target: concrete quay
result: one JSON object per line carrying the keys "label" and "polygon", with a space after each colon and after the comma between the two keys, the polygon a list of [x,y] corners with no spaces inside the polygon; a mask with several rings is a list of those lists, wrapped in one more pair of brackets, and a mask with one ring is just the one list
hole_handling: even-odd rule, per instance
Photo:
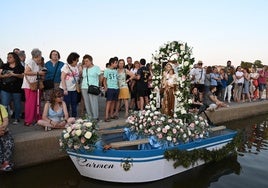
{"label": "concrete quay", "polygon": [[[60,151],[59,144],[59,138],[62,130],[44,131],[44,127],[36,126],[29,127],[23,126],[23,120],[17,125],[13,125],[11,119],[9,128],[14,138],[15,142],[14,156],[15,168],[20,168],[27,167],[67,157],[66,152]],[[207,112],[207,114],[214,124],[220,124],[234,120],[241,119],[258,115],[264,114],[268,112],[268,100],[264,100],[255,102],[247,103],[231,103],[230,107],[224,108],[219,109],[214,112]],[[121,117],[124,117],[124,112],[121,113],[118,120],[114,120],[110,122],[104,122],[100,121],[99,126],[102,127],[108,127],[114,125],[122,125],[126,124],[126,119]],[[100,97],[100,120],[104,119],[105,101],[104,97]]]}

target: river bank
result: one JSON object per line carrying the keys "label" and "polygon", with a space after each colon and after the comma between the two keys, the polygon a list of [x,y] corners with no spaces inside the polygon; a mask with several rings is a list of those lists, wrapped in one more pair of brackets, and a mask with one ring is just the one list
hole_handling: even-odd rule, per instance
{"label": "river bank", "polygon": [[[67,157],[66,153],[59,150],[59,144],[58,140],[60,136],[62,130],[54,130],[45,132],[43,128],[38,126],[27,127],[23,126],[22,120],[19,125],[14,125],[10,124],[10,129],[15,141],[14,160],[15,164],[15,168],[27,167]],[[255,102],[247,103],[233,103],[227,108],[223,108],[219,109],[214,112],[207,112],[207,114],[214,124],[218,125],[223,124],[230,121],[267,113],[268,111],[268,100],[263,100]],[[100,122],[99,125],[101,127],[106,127],[118,125],[124,125],[126,120],[125,118],[118,118],[120,119],[109,122]],[[103,119],[104,116],[105,102],[104,98],[100,98],[100,119]]]}

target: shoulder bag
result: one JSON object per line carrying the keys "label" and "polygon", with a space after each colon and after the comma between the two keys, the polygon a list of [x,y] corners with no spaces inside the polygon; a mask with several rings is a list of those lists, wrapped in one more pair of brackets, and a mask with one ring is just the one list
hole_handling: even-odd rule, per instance
{"label": "shoulder bag", "polygon": [[88,88],[88,93],[91,94],[95,95],[99,95],[101,92],[99,87],[94,85],[89,85],[88,78],[88,68],[86,69],[86,73]]}

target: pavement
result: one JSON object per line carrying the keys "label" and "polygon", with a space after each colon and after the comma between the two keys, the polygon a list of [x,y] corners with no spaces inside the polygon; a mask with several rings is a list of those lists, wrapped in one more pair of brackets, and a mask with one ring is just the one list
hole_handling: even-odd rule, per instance
{"label": "pavement", "polygon": [[[15,168],[19,168],[26,167],[67,157],[66,153],[64,151],[60,151],[58,142],[62,129],[48,131],[44,131],[44,128],[40,126],[34,126],[28,127],[23,125],[23,120],[20,120],[19,125],[12,125],[12,119],[10,119],[9,129],[14,138],[15,142],[14,156]],[[210,118],[214,124],[218,124],[230,121],[263,114],[268,112],[268,100],[261,100],[261,101],[241,103],[231,103],[229,108],[221,108],[213,112],[207,112],[207,114]],[[105,98],[100,96],[99,101],[99,105],[100,121],[98,125],[103,128],[107,128],[113,126],[126,124],[126,120],[124,117],[124,112],[120,112],[118,120],[113,120],[110,122],[103,122],[105,111]],[[80,108],[79,111],[81,115],[84,111]]]}

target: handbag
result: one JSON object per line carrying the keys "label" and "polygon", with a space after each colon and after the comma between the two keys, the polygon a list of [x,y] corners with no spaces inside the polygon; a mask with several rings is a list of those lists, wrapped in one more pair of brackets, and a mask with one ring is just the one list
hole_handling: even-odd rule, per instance
{"label": "handbag", "polygon": [[88,93],[91,94],[95,95],[99,95],[101,92],[99,87],[94,85],[89,85],[88,88]]}
{"label": "handbag", "polygon": [[30,89],[33,91],[37,91],[39,89],[43,89],[44,87],[43,81],[39,81],[39,82],[38,84],[38,80],[37,82],[33,82],[31,83],[29,82]]}
{"label": "handbag", "polygon": [[86,73],[87,77],[88,91],[89,94],[98,95],[101,93],[100,88],[97,86],[93,85],[89,85],[88,82],[89,84],[88,79],[88,70],[87,68]]}
{"label": "handbag", "polygon": [[81,91],[81,89],[79,84],[77,82],[76,85],[76,90],[79,94]]}
{"label": "handbag", "polygon": [[[44,86],[43,81],[39,80],[36,82],[29,82],[29,81],[26,75],[25,76],[27,83],[28,81],[29,86],[32,91],[37,91],[39,89],[44,89]],[[38,75],[37,76],[38,78]]]}
{"label": "handbag", "polygon": [[44,86],[44,90],[47,90],[54,89],[54,81],[56,73],[58,68],[59,62],[58,62],[56,66],[55,73],[54,71],[53,79],[48,80],[44,80],[43,82]]}

